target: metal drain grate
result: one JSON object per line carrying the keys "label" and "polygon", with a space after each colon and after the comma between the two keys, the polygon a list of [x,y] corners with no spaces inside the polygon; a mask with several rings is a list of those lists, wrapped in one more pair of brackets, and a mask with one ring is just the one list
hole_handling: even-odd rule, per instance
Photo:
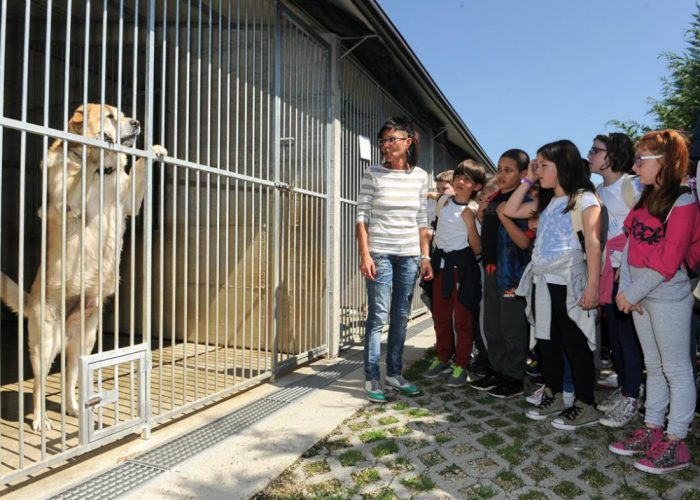
{"label": "metal drain grate", "polygon": [[134,461],[125,462],[114,468],[65,491],[51,498],[61,500],[74,500],[78,499],[93,500],[103,500],[112,499],[137,486],[138,486],[166,471],[155,466]]}

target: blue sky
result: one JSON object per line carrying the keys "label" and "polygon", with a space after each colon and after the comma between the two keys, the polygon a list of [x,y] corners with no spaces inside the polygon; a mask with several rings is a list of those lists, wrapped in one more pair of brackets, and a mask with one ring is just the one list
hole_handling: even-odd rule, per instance
{"label": "blue sky", "polygon": [[572,140],[585,156],[595,135],[615,130],[606,123],[612,119],[630,119],[653,125],[653,118],[645,114],[649,110],[648,97],[661,98],[661,78],[669,73],[661,54],[668,51],[679,53],[686,49],[685,34],[696,11],[694,0],[380,0],[381,5],[462,119],[494,161],[508,148],[519,147],[533,155],[540,146],[550,141],[565,138]]}

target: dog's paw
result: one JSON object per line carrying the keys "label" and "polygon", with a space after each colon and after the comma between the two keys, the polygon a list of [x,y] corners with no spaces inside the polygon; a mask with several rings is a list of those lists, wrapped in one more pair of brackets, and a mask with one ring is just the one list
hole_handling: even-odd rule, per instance
{"label": "dog's paw", "polygon": [[34,418],[32,425],[33,430],[36,432],[40,432],[42,428],[42,419],[43,421],[43,426],[46,431],[48,431],[52,430],[53,426],[51,422],[48,418]]}
{"label": "dog's paw", "polygon": [[160,159],[168,155],[168,151],[163,146],[159,145],[154,145],[152,149],[154,154]]}
{"label": "dog's paw", "polygon": [[79,412],[77,408],[72,408],[68,407],[67,409],[66,407],[66,414],[69,416],[73,417],[77,417],[79,416]]}

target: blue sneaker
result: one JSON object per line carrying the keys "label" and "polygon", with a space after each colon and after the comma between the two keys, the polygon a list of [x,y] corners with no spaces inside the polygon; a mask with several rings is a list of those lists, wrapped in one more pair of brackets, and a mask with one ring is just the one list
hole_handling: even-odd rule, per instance
{"label": "blue sneaker", "polygon": [[388,385],[392,388],[396,390],[401,394],[407,396],[413,397],[421,394],[420,389],[416,386],[407,381],[402,375],[398,375],[394,377],[387,376],[385,380]]}
{"label": "blue sneaker", "polygon": [[371,381],[366,381],[366,395],[368,400],[375,403],[386,403],[388,399],[387,398],[378,380],[373,380]]}

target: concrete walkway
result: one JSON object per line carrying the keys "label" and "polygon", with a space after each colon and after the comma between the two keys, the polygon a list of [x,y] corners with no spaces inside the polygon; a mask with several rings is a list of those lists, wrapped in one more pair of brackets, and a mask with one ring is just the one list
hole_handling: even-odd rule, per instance
{"label": "concrete walkway", "polygon": [[[673,498],[700,499],[700,432],[694,431],[689,438],[694,464],[687,470],[667,476],[645,475],[632,467],[632,461],[607,453],[607,443],[628,433],[630,429],[615,431],[598,426],[567,433],[526,419],[523,412],[530,406],[521,398],[507,401],[496,400],[469,388],[448,389],[442,381],[429,382],[419,377],[429,361],[425,356],[435,339],[430,321],[418,321],[414,328],[420,331],[406,342],[407,377],[414,378],[426,393],[415,399],[397,398],[387,405],[372,405],[364,397],[360,347],[343,352],[343,358],[356,360],[358,368],[323,388],[316,389],[234,435],[160,473],[156,478],[132,490],[114,490],[126,498],[205,498],[209,499],[288,498],[614,498]],[[50,496],[180,435],[187,434],[252,402],[338,364],[339,360],[323,360],[302,368],[274,384],[266,384],[201,412],[153,434],[153,439],[132,441],[10,492],[13,498],[37,498]]]}

